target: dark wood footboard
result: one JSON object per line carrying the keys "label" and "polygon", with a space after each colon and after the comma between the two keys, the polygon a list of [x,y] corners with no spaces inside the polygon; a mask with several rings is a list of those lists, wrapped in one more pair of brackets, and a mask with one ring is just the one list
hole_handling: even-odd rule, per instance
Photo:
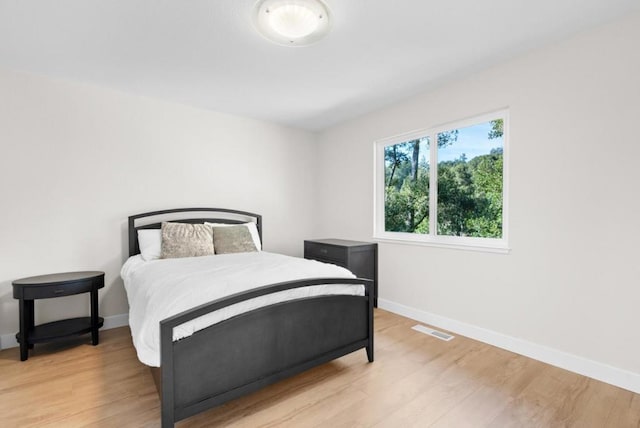
{"label": "dark wood footboard", "polygon": [[[161,375],[162,427],[169,427],[178,421],[246,394],[283,379],[362,348],[366,349],[369,362],[373,361],[373,281],[364,279],[320,278],[280,283],[237,294],[200,306],[162,321],[160,326],[161,342]],[[323,284],[361,284],[365,286],[365,296],[333,295],[317,296],[287,301],[256,309],[205,328],[184,339],[173,342],[173,328],[203,315],[236,303],[272,293],[296,288]]]}

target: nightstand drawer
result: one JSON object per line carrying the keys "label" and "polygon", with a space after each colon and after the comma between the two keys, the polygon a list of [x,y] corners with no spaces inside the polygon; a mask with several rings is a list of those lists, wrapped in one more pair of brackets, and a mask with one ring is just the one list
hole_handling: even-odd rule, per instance
{"label": "nightstand drawer", "polygon": [[27,300],[35,299],[52,298],[78,294],[92,291],[93,281],[89,280],[74,283],[56,284],[41,286],[36,286],[32,287],[26,286],[23,289],[23,298]]}
{"label": "nightstand drawer", "polygon": [[304,253],[306,258],[331,261],[336,262],[346,263],[347,249],[343,247],[339,247],[328,245],[312,242],[305,242],[304,247]]}

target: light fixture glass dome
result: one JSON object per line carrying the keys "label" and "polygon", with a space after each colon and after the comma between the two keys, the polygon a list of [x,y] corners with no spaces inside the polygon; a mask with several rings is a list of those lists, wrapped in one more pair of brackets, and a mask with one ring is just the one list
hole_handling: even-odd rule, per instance
{"label": "light fixture glass dome", "polygon": [[330,20],[328,8],[319,0],[261,0],[256,3],[254,14],[254,24],[259,32],[267,39],[276,43],[288,46],[302,46],[312,44],[326,35],[330,28]]}
{"label": "light fixture glass dome", "polygon": [[268,21],[273,30],[285,37],[291,39],[297,39],[305,37],[312,33],[317,29],[320,18],[310,9],[302,5],[292,4],[284,4],[286,5],[277,6],[270,10]]}

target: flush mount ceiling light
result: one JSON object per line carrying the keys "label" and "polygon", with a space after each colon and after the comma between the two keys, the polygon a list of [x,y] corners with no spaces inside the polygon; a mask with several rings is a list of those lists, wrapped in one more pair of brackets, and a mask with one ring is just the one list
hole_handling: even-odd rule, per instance
{"label": "flush mount ceiling light", "polygon": [[329,10],[325,4],[319,0],[259,0],[255,6],[253,21],[256,28],[266,39],[279,44],[289,46],[305,46],[316,42],[326,35],[330,28],[330,19]]}

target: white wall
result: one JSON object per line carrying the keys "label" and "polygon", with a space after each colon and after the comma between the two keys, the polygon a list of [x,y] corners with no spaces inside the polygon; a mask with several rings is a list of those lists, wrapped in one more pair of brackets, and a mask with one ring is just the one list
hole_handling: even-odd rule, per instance
{"label": "white wall", "polygon": [[[31,75],[0,70],[0,335],[6,339],[18,329],[17,301],[12,298],[11,280],[26,276],[72,270],[105,270],[107,286],[100,293],[101,315],[110,316],[128,313],[126,297],[118,272],[127,254],[125,225],[127,216],[146,211],[176,207],[206,206],[236,208],[263,214],[265,250],[300,255],[303,239],[312,236],[315,135],[259,121],[191,108],[86,85],[57,81]],[[36,322],[88,314],[88,294],[36,302]]]}
{"label": "white wall", "polygon": [[373,225],[373,142],[378,139],[507,107],[510,111],[510,255],[503,255],[386,243],[380,243],[380,297],[389,304],[395,304],[536,344],[640,375],[640,341],[638,337],[640,290],[640,202],[637,194],[640,183],[640,45],[640,15],[635,15],[514,60],[326,131],[320,137],[320,236],[371,240]]}

